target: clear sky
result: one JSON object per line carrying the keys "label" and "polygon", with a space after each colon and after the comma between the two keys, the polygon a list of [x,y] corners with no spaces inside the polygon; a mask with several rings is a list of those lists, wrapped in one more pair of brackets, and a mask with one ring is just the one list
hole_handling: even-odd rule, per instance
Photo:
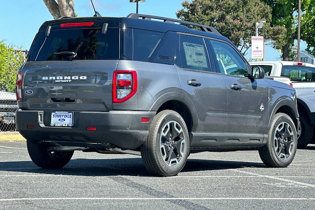
{"label": "clear sky", "polygon": [[[40,26],[44,21],[53,19],[42,0],[0,0],[0,41],[4,40],[6,44],[11,45],[15,48],[29,49],[32,41]],[[182,8],[181,3],[185,0],[145,0],[147,1],[139,4],[139,13],[148,14],[167,17],[176,18],[176,12]],[[94,2],[96,9],[102,16],[115,17],[125,17],[130,13],[135,13],[136,7],[136,3],[130,3],[129,0],[94,0]],[[76,14],[80,17],[93,16],[94,12],[90,3],[90,0],[74,0]],[[266,49],[266,60],[280,60],[279,52],[267,46]],[[251,57],[248,53],[246,57]]]}
{"label": "clear sky", "polygon": [[[44,21],[53,19],[42,0],[0,0],[0,40],[4,40],[6,44],[12,45],[16,48],[22,47],[24,49],[29,49],[32,41],[40,26]],[[183,0],[148,0],[143,3],[139,3],[139,13],[149,14],[168,17],[172,18],[176,18],[176,12],[182,8],[181,3]],[[135,13],[136,9],[136,3],[130,3],[129,0],[94,0],[94,2],[96,9],[102,16],[117,17],[125,17],[130,13]],[[76,14],[80,17],[93,16],[94,12],[90,2],[90,0],[74,0]]]}

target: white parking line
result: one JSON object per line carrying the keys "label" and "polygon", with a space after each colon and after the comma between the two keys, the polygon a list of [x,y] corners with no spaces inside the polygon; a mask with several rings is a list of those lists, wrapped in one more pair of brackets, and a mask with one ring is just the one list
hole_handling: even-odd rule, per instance
{"label": "white parking line", "polygon": [[[204,175],[200,176],[196,175],[196,176],[191,175],[193,176],[187,175],[188,176],[184,175],[178,175],[180,176],[168,177],[166,178],[168,179],[170,179],[174,178],[172,179],[181,178],[257,178],[257,175],[250,175],[244,176],[246,175],[240,176],[218,176]],[[315,179],[315,176],[276,176],[274,177],[283,178],[304,178]]]}
{"label": "white parking line", "polygon": [[[36,169],[36,167],[30,168],[31,167],[27,168],[21,168],[23,167],[19,168],[2,168],[2,171],[15,171],[28,170],[32,170]],[[9,163],[8,161],[7,163]]]}
{"label": "white parking line", "polygon": [[[73,175],[55,174],[5,174],[1,175],[0,173],[0,177],[50,177],[61,176],[65,177],[69,176],[73,177]],[[244,176],[182,176],[168,177],[165,179],[169,179],[188,178],[255,178],[259,177],[256,175],[252,175],[248,176],[242,175]],[[311,179],[315,179],[315,176],[273,176],[273,177],[278,179],[291,178],[296,178]],[[10,171],[13,170],[34,170],[34,168],[9,168],[5,169]]]}
{"label": "white parking line", "polygon": [[[7,175],[0,175],[0,179],[2,177],[53,177],[62,176],[66,177],[68,175],[62,175],[50,174],[52,175],[48,174],[29,174],[27,175],[23,174],[17,175],[19,174],[11,175],[5,174]],[[72,174],[71,177],[73,177]]]}
{"label": "white parking line", "polygon": [[296,181],[291,180],[278,177],[273,176],[263,175],[251,172],[242,171],[237,169],[230,169],[230,170],[245,174],[257,176],[258,177],[262,177],[275,180],[286,182],[302,186],[310,187],[315,188],[315,185],[314,184],[310,184]]}
{"label": "white parking line", "polygon": [[0,202],[6,202],[27,201],[57,201],[55,200],[65,201],[69,200],[73,201],[78,200],[105,200],[105,201],[109,200],[122,201],[122,200],[127,201],[138,201],[153,200],[151,201],[157,200],[161,200],[165,201],[172,200],[185,200],[196,201],[209,200],[213,201],[228,200],[234,200],[238,201],[245,200],[259,200],[266,201],[275,200],[296,201],[314,201],[315,199],[315,198],[311,197],[305,198],[298,198],[290,197],[274,198],[265,197],[267,198],[247,197],[220,197],[214,198],[216,197],[200,198],[188,198],[184,197],[172,198],[148,198],[150,197],[144,198],[123,198],[107,197],[109,198],[103,197],[96,198],[94,197],[89,198],[87,197],[75,197],[71,198],[12,198],[0,199]]}

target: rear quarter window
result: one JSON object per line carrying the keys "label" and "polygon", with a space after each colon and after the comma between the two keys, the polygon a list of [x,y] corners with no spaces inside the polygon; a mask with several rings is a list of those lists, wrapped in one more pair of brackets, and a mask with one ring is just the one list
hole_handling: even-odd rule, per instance
{"label": "rear quarter window", "polygon": [[165,34],[160,32],[147,30],[137,29],[128,28],[124,33],[123,56],[122,56],[124,59],[140,61],[149,61],[151,57],[157,48],[161,41],[164,35]]}

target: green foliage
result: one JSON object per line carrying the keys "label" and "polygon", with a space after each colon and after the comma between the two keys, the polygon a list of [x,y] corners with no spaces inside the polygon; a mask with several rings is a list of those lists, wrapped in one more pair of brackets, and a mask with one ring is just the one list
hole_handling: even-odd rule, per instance
{"label": "green foliage", "polygon": [[305,9],[305,11],[301,18],[301,23],[302,21],[301,28],[301,38],[305,41],[307,42],[307,51],[313,55],[314,57],[315,55],[315,1],[313,0],[309,0],[310,2]]}
{"label": "green foliage", "polygon": [[259,1],[261,0],[224,0],[226,1],[218,0],[193,0],[191,3],[187,1],[182,3],[183,9],[177,12],[177,17],[181,19],[215,27],[221,34],[229,38],[235,45],[240,47],[240,50],[244,55],[251,45],[251,36],[255,36],[255,23],[265,19],[266,23],[261,30],[259,28],[259,35],[263,36],[267,39],[272,39],[277,41],[276,47],[284,45],[283,38],[286,31],[283,26],[270,27],[271,18],[271,8],[267,5]]}
{"label": "green foliage", "polygon": [[[298,23],[297,17],[298,11],[298,0],[261,0],[269,5],[272,9],[272,20],[271,25],[278,26],[282,26],[286,28],[286,32],[285,36],[283,40],[286,45],[278,46],[282,48],[283,55],[282,56],[283,60],[292,60],[294,55],[292,51],[293,51],[294,42],[298,37],[297,33]],[[314,48],[312,52],[310,47],[314,46],[315,34],[315,18],[314,20],[315,12],[314,10],[315,6],[315,0],[301,0],[301,8],[302,12],[301,23],[302,27],[301,28],[301,38],[308,43],[308,51],[314,55]]]}
{"label": "green foliage", "polygon": [[11,92],[15,92],[15,84],[17,72],[19,68],[25,60],[24,55],[24,53],[20,51],[16,51],[10,46],[5,45],[4,41],[0,41],[0,87],[1,89],[5,89]]}

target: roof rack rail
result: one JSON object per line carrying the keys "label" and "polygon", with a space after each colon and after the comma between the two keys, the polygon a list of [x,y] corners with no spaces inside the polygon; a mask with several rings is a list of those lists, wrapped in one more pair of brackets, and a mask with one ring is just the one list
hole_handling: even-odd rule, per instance
{"label": "roof rack rail", "polygon": [[217,30],[213,27],[208,26],[195,23],[187,21],[184,21],[176,19],[163,17],[150,15],[142,14],[141,14],[132,13],[128,15],[127,18],[142,19],[150,20],[153,19],[161,20],[165,22],[174,23],[178,23],[184,25],[199,27],[201,31],[209,32],[221,35]]}

